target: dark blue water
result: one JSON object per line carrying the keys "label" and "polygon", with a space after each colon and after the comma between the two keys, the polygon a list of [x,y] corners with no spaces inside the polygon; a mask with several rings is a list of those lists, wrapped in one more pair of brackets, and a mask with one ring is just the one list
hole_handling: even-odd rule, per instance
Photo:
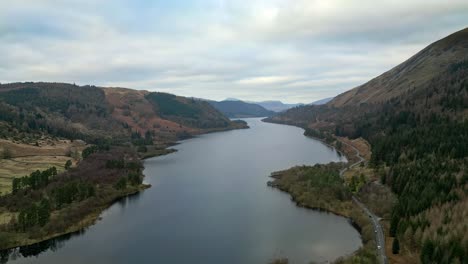
{"label": "dark blue water", "polygon": [[[145,181],[152,184],[151,188],[136,196],[122,200],[103,213],[102,220],[82,233],[51,241],[15,252],[17,256],[16,263],[165,263],[184,264],[188,263],[261,264],[277,257],[288,257],[291,263],[307,263],[312,260],[317,262],[329,260],[354,252],[361,244],[359,233],[351,226],[345,218],[296,207],[287,194],[266,186],[271,171],[285,169],[295,165],[322,163],[341,160],[337,153],[320,142],[303,136],[303,130],[295,127],[264,123],[257,119],[247,119],[250,129],[209,134],[185,141],[176,146],[178,152],[166,156],[149,159],[145,163]],[[25,259],[22,255],[34,255]]]}

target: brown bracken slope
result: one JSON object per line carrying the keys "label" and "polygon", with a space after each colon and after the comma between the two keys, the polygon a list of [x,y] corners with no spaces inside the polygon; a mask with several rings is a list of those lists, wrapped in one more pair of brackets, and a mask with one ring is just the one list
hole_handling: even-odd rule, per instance
{"label": "brown bracken slope", "polygon": [[467,57],[468,43],[468,28],[464,29],[449,36],[430,45],[406,61],[377,77],[364,84],[339,95],[327,104],[330,106],[338,107],[358,105],[364,103],[375,103],[384,102],[396,97],[403,95],[408,91],[425,87],[430,80],[445,72],[453,62],[459,61]]}
{"label": "brown bracken slope", "polygon": [[92,86],[78,86],[73,84],[59,83],[38,83],[29,82],[23,83],[0,84],[0,138],[9,139],[15,136],[19,138],[34,137],[38,138],[44,134],[70,139],[81,139],[91,143],[108,139],[124,141],[134,133],[140,134],[151,133],[153,139],[161,141],[172,141],[192,135],[213,131],[224,130],[237,127],[240,125],[231,121],[208,103],[203,101],[169,94],[121,88],[107,88]]}

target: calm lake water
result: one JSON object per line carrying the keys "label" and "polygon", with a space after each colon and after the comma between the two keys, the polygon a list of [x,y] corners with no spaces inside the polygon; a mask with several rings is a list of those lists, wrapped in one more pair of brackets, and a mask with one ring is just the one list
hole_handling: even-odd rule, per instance
{"label": "calm lake water", "polygon": [[303,130],[296,127],[265,123],[257,119],[247,119],[250,129],[209,134],[185,141],[174,147],[179,151],[169,155],[145,160],[145,181],[153,185],[150,189],[118,202],[103,213],[103,219],[85,231],[29,247],[16,250],[10,257],[13,263],[140,263],[183,264],[192,263],[215,264],[263,264],[276,257],[288,257],[291,263],[303,263],[328,261],[353,252],[361,246],[360,235],[345,218],[296,207],[288,195],[266,185],[270,173],[296,165],[322,163],[342,160],[336,152],[320,142],[303,136]]}

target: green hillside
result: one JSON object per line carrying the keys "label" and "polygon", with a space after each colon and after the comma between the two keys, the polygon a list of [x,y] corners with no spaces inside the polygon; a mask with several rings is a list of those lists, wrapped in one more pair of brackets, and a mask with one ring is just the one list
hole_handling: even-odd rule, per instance
{"label": "green hillside", "polygon": [[258,117],[266,117],[271,116],[275,114],[275,112],[268,110],[261,106],[257,104],[253,103],[248,103],[241,101],[232,101],[227,100],[218,102],[214,101],[208,102],[225,115],[231,118],[235,118]]}

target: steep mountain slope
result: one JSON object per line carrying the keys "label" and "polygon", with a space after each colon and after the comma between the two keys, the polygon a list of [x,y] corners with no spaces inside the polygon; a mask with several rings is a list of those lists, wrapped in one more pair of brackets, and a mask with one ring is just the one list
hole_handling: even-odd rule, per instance
{"label": "steep mountain slope", "polygon": [[126,125],[134,131],[138,131],[143,134],[149,131],[153,132],[155,140],[163,140],[169,138],[174,134],[179,134],[185,131],[192,133],[195,132],[195,129],[180,124],[170,120],[164,119],[160,116],[155,114],[155,110],[153,104],[145,98],[150,93],[147,91],[138,91],[122,88],[105,88],[106,100],[109,105],[113,108],[112,117],[117,120]]}
{"label": "steep mountain slope", "polygon": [[[464,29],[432,44],[404,63],[364,84],[339,95],[325,105],[319,106],[312,105],[291,109],[284,113],[277,116],[273,120],[322,129],[326,128],[338,134],[346,134],[354,137],[363,136],[369,136],[369,128],[374,131],[381,130],[391,116],[410,111],[420,119],[426,120],[434,115],[440,116],[451,119],[465,119],[468,113],[466,99],[467,79],[466,71],[468,64],[468,29]],[[406,86],[402,85],[403,79],[405,83],[418,84]],[[420,78],[424,68],[424,81]],[[433,56],[433,52],[428,51],[438,51],[437,56]],[[458,56],[453,56],[455,51]],[[448,52],[446,57],[444,51]]]}
{"label": "steep mountain slope", "polygon": [[231,118],[257,117],[264,117],[271,116],[275,114],[275,112],[268,110],[261,106],[253,103],[248,103],[241,101],[226,100],[218,102],[214,101],[209,101],[210,104],[221,112],[225,115]]}
{"label": "steep mountain slope", "polygon": [[398,201],[392,211],[390,222],[389,234],[399,243],[400,255],[407,256],[418,254],[420,263],[465,263],[468,258],[468,211],[459,209],[467,207],[468,199],[468,29],[464,29],[432,44],[407,61],[365,84],[338,96],[326,105],[298,107],[270,119],[273,122],[287,123],[304,127],[309,135],[329,138],[333,135],[355,138],[362,137],[368,140],[372,146],[372,153],[370,165],[381,179],[398,197]]}
{"label": "steep mountain slope", "polygon": [[330,106],[339,107],[357,105],[364,103],[375,103],[384,102],[402,95],[411,90],[416,90],[427,87],[429,82],[436,77],[443,75],[456,62],[466,59],[468,46],[468,27],[432,44],[427,47],[403,63],[378,77],[362,85],[340,95],[333,99],[329,104]]}

